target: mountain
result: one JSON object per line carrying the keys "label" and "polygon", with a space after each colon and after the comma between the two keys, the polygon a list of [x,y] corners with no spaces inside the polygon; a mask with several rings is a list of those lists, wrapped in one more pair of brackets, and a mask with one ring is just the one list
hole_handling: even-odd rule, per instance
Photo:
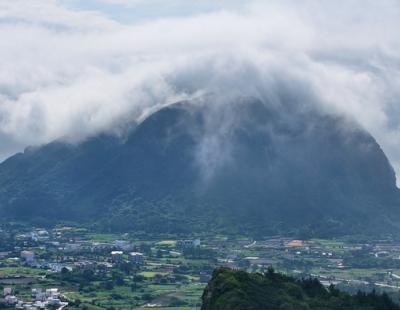
{"label": "mountain", "polygon": [[394,172],[384,153],[372,136],[353,122],[326,112],[311,104],[292,103],[289,99],[285,104],[268,104],[253,98],[239,98],[227,104],[219,104],[210,98],[207,102],[182,102],[158,110],[134,127],[123,137],[101,134],[74,145],[58,141],[39,147],[31,147],[0,164],[0,215],[4,218],[37,221],[50,224],[60,221],[73,221],[96,224],[100,227],[112,230],[133,230],[163,232],[178,232],[215,230],[261,234],[278,233],[292,231],[304,234],[328,235],[370,231],[390,231],[396,228],[395,222],[399,217],[399,197]]}
{"label": "mountain", "polygon": [[361,292],[354,295],[350,295],[340,291],[332,286],[327,289],[316,279],[307,279],[299,280],[277,273],[270,268],[266,274],[252,273],[247,273],[243,271],[221,268],[214,271],[213,276],[206,288],[203,294],[203,298],[202,310],[278,310],[305,309],[310,310],[315,309],[334,310],[338,309],[347,310],[393,310],[400,309],[400,307],[391,301],[386,294],[380,295],[373,293],[366,294]]}

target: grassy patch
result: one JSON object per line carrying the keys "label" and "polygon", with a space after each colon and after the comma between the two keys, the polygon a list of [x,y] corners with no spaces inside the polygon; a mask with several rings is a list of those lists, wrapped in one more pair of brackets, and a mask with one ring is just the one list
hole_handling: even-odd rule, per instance
{"label": "grassy patch", "polygon": [[121,235],[116,234],[98,233],[89,233],[91,234],[87,234],[87,238],[92,241],[95,242],[112,242],[121,238]]}
{"label": "grassy patch", "polygon": [[145,277],[146,278],[152,278],[156,276],[157,274],[165,276],[164,275],[170,274],[167,272],[160,272],[146,271],[142,271],[144,272],[140,272],[139,275],[141,275]]}
{"label": "grassy patch", "polygon": [[36,276],[43,275],[47,274],[47,272],[41,269],[25,267],[1,267],[0,270],[0,277],[11,276]]}
{"label": "grassy patch", "polygon": [[345,245],[344,241],[340,240],[336,240],[334,239],[330,240],[326,239],[314,239],[311,241],[313,241],[325,247],[336,248],[337,248],[341,247]]}
{"label": "grassy patch", "polygon": [[156,245],[163,246],[174,246],[176,245],[176,241],[174,240],[164,240],[157,242]]}

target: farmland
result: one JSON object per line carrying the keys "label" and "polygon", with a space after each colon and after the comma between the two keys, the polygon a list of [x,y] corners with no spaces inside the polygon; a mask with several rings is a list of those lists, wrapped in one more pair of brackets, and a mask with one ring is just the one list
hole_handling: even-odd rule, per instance
{"label": "farmland", "polygon": [[25,227],[23,231],[10,227],[1,229],[2,241],[0,251],[0,288],[10,287],[19,300],[29,300],[33,289],[42,289],[57,288],[68,303],[68,309],[163,309],[174,310],[199,309],[203,291],[215,268],[219,266],[223,266],[255,272],[265,272],[270,265],[277,270],[300,278],[309,277],[317,278],[326,285],[334,284],[350,292],[375,290],[388,292],[394,300],[399,300],[397,292],[400,285],[400,244],[395,240],[373,240],[323,239],[297,240],[281,236],[272,237],[255,240],[244,236],[238,237],[206,234],[193,236],[171,235],[152,236],[144,238],[140,235],[128,234],[113,234],[97,232],[79,227],[56,227],[52,229]]}

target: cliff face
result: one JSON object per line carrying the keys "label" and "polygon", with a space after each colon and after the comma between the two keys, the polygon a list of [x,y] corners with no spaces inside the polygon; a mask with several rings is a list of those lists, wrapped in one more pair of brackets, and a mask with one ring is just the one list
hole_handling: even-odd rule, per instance
{"label": "cliff face", "polygon": [[224,227],[235,225],[255,231],[268,231],[290,227],[306,227],[310,230],[318,230],[321,225],[326,229],[345,233],[349,230],[362,231],[367,227],[390,229],[394,227],[388,218],[396,218],[398,214],[398,193],[393,170],[383,152],[371,135],[348,121],[322,113],[314,108],[288,104],[278,106],[268,105],[252,98],[238,100],[228,105],[218,106],[211,102],[200,105],[186,103],[173,105],[156,112],[136,127],[123,139],[101,134],[78,145],[72,145],[56,142],[37,148],[30,148],[0,164],[0,211],[5,217],[22,219],[43,218],[89,222],[103,219],[103,224],[128,229],[144,229],[159,219],[160,231],[171,230],[173,226],[180,228],[193,224],[193,230],[206,224]]}

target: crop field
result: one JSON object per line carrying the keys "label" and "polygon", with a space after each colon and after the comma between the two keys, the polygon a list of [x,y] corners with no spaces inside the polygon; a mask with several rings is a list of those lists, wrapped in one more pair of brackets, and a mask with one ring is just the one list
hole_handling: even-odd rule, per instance
{"label": "crop field", "polygon": [[[237,238],[207,235],[187,238],[185,242],[177,242],[183,237],[171,236],[141,236],[126,234],[92,232],[85,229],[61,229],[50,232],[43,242],[33,242],[23,239],[19,236],[16,242],[19,250],[12,250],[0,260],[0,285],[13,287],[21,299],[31,299],[31,288],[58,288],[70,302],[68,309],[120,310],[125,309],[160,309],[171,310],[200,309],[202,293],[215,268],[222,266],[263,273],[271,266],[276,270],[299,278],[316,277],[327,285],[331,283],[339,284],[350,291],[375,289],[388,291],[394,299],[400,285],[400,244],[395,242],[375,243],[371,242],[367,247],[341,239],[332,239],[292,240],[285,237],[275,237],[271,239],[259,240],[243,237]],[[36,256],[35,265],[30,265],[19,257],[22,250],[33,251]],[[139,263],[131,262],[130,252],[140,252],[144,260]],[[65,252],[63,246],[75,244],[77,248],[71,252]],[[61,265],[57,271],[51,270],[47,267],[49,263]],[[116,261],[111,252],[117,250],[123,253]],[[122,239],[129,249],[119,249],[118,245]],[[190,240],[201,239],[201,244],[194,246]],[[101,247],[97,248],[99,242]]]}

